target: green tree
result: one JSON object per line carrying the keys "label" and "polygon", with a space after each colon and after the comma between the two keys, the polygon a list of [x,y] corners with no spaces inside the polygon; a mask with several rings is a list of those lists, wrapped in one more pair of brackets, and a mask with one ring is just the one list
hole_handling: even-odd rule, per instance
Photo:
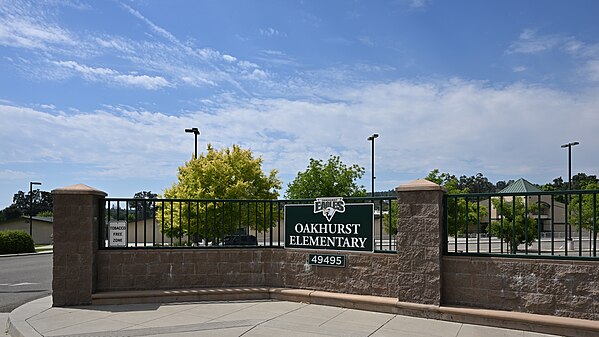
{"label": "green tree", "polygon": [[536,213],[537,205],[533,204],[526,207],[521,197],[514,197],[509,202],[509,196],[508,200],[499,198],[493,198],[492,203],[502,220],[496,221],[492,221],[490,228],[490,233],[494,236],[499,238],[508,245],[508,251],[515,255],[519,245],[524,243],[530,246],[537,237],[538,229],[538,224],[533,215]]}
{"label": "green tree", "polygon": [[[53,211],[53,203],[52,194],[49,192],[37,189],[32,191],[32,193],[26,193],[22,191],[18,191],[13,197],[13,204],[20,210],[23,215],[35,215],[41,212],[48,211]],[[32,198],[32,204],[30,209],[30,194]]]}
{"label": "green tree", "polygon": [[8,221],[14,219],[21,217],[23,213],[22,212],[15,204],[13,204],[9,206],[0,211],[0,222]]}
{"label": "green tree", "polygon": [[[135,200],[137,201],[129,201],[128,204],[129,209],[133,211],[133,218],[137,218],[139,220],[147,219],[153,217],[155,210],[155,205],[150,200],[144,201]],[[133,198],[138,199],[155,199],[158,195],[149,191],[141,191],[134,194]]]}
{"label": "green tree", "polygon": [[[579,225],[583,228],[593,231],[596,225],[599,230],[599,224],[594,224],[594,215],[599,212],[599,203],[593,193],[582,193],[578,194],[572,194],[569,198],[569,207],[568,205],[569,212],[568,221],[570,225],[575,226]],[[596,182],[591,180],[580,184],[578,190],[585,191],[593,190],[594,191],[599,190],[599,184]],[[595,231],[595,236],[598,234]]]}
{"label": "green tree", "polygon": [[297,199],[340,196],[345,197],[357,197],[367,195],[364,186],[358,184],[357,180],[361,179],[365,171],[364,168],[356,164],[348,166],[342,162],[338,156],[330,156],[326,164],[321,160],[311,158],[307,169],[303,172],[299,172],[295,178],[288,186],[285,196],[290,199]]}
{"label": "green tree", "polygon": [[43,211],[39,213],[35,216],[40,217],[53,217],[53,212],[51,211]]}
{"label": "green tree", "polygon": [[216,242],[235,230],[226,224],[237,224],[242,223],[244,227],[262,231],[269,228],[272,224],[263,219],[272,219],[273,223],[279,220],[270,215],[270,208],[264,203],[253,202],[233,204],[225,204],[214,199],[276,199],[282,183],[277,176],[277,170],[272,170],[267,176],[262,170],[262,159],[253,157],[251,150],[245,150],[236,145],[219,150],[215,150],[212,146],[208,145],[206,154],[202,154],[196,159],[192,159],[179,168],[178,181],[164,191],[164,198],[181,199],[207,199],[216,201],[197,202],[165,203],[156,209],[156,216],[163,224],[167,235],[175,238],[185,236],[197,241],[205,238]]}
{"label": "green tree", "polygon": [[468,177],[464,175],[459,178],[459,188],[463,190],[467,190],[471,193],[491,193],[496,191],[496,187],[493,183],[489,182],[487,178],[481,173],[478,173],[474,176]]}
{"label": "green tree", "polygon": [[[477,206],[478,199],[474,198],[468,198],[468,201],[463,197],[448,198],[448,226],[447,230],[449,235],[462,234],[475,232],[479,228],[475,228],[479,218],[484,219],[488,214],[487,208],[483,206]],[[470,193],[467,187],[461,187],[460,182],[455,175],[447,173],[442,173],[437,169],[433,169],[425,179],[444,187],[449,194],[461,194]]]}
{"label": "green tree", "polygon": [[389,233],[392,235],[397,235],[398,215],[398,205],[397,200],[392,200],[389,206],[387,207],[386,212],[383,213],[383,225],[387,233]]}

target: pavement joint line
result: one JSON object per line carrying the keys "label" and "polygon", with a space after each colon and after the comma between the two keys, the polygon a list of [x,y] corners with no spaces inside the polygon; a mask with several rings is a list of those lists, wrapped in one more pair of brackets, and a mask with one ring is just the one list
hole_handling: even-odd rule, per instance
{"label": "pavement joint line", "polygon": [[215,318],[209,320],[206,322],[212,322],[214,321],[222,318],[229,315],[240,312],[246,309],[251,308],[257,305],[257,303],[250,306],[242,308],[239,309],[219,316]]}
{"label": "pavement joint line", "polygon": [[147,327],[136,329],[123,329],[116,331],[101,331],[85,333],[81,333],[53,335],[46,335],[49,337],[57,336],[68,337],[126,337],[162,335],[172,333],[180,333],[211,330],[217,330],[231,328],[251,326],[255,325],[257,320],[250,320],[227,321],[207,323],[201,323],[181,325],[158,327]]}
{"label": "pavement joint line", "polygon": [[288,314],[299,310],[305,306],[306,305],[303,305],[290,311],[288,311],[272,318],[262,321],[258,324],[255,325],[251,328],[246,331],[242,334],[241,333],[240,337],[244,335],[252,330],[257,327],[266,323],[270,321],[272,321],[280,317],[282,317]]}
{"label": "pavement joint line", "polygon": [[382,324],[376,329],[371,333],[367,336],[369,337],[371,336],[381,329],[392,320],[396,317],[398,316],[396,315],[394,315],[387,320],[387,321]]}
{"label": "pavement joint line", "polygon": [[339,313],[334,316],[330,318],[324,322],[318,325],[320,326],[318,327],[322,326],[328,322],[339,316],[348,310],[347,308],[342,308],[342,309]]}

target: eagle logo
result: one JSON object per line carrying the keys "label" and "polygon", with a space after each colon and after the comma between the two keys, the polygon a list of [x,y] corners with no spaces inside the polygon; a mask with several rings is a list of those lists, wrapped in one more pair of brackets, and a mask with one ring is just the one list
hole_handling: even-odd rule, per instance
{"label": "eagle logo", "polygon": [[328,221],[331,221],[334,216],[337,212],[341,213],[345,213],[345,203],[341,197],[333,197],[331,198],[317,198],[314,202],[314,213],[322,213]]}

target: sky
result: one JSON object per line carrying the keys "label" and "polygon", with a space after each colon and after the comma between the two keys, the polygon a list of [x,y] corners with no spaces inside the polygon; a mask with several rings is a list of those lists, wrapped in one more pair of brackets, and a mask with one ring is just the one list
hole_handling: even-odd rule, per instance
{"label": "sky", "polygon": [[426,175],[434,168],[460,176],[482,173],[492,182],[522,178],[541,185],[568,174],[567,151],[559,146],[575,140],[581,144],[572,148],[572,171],[599,175],[599,135],[599,1],[518,0],[460,1],[421,0],[365,1],[333,0],[328,1],[128,0],[102,1],[57,0],[41,1],[0,0],[0,209],[10,205],[14,192],[28,190],[30,181],[42,182],[42,191],[82,183],[107,192],[110,197],[132,197],[138,190],[159,193],[177,181],[177,168],[193,157],[194,137],[183,129],[199,127],[198,150],[204,152],[208,143],[219,149],[237,144],[262,158],[265,172],[276,168],[285,186],[308,165],[310,158],[326,160],[332,155],[340,156],[343,163],[361,165],[367,170],[360,183],[370,190],[371,143],[366,139],[375,132],[376,190],[388,190]]}

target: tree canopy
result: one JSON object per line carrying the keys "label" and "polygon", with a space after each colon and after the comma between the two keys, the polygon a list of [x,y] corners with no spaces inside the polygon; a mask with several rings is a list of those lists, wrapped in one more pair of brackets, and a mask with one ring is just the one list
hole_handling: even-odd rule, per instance
{"label": "tree canopy", "polygon": [[364,186],[358,184],[357,180],[361,179],[366,169],[356,164],[349,166],[342,162],[339,156],[330,156],[326,163],[321,160],[311,158],[307,168],[304,172],[299,172],[295,178],[288,186],[285,196],[290,199],[297,199],[338,196],[347,197],[351,197],[366,196],[366,191]]}
{"label": "tree canopy", "polygon": [[[236,145],[218,150],[208,145],[206,154],[202,153],[197,159],[192,159],[179,168],[178,181],[164,191],[164,197],[171,199],[276,199],[282,182],[277,176],[277,170],[272,170],[267,176],[262,169],[262,158],[254,158],[250,149],[245,150]],[[176,205],[166,203],[156,209],[156,216],[164,224],[166,234],[171,237],[177,237],[186,236],[197,241],[203,238],[217,241],[229,233],[223,232],[228,226],[213,226],[211,222],[223,224],[243,222],[244,227],[248,227],[261,231],[271,226],[264,221],[260,222],[251,219],[270,219],[269,214],[270,210],[263,205],[238,203],[235,210],[232,205],[226,206],[222,202],[210,201],[212,202],[184,203]],[[186,226],[180,226],[182,217]],[[241,214],[247,215],[242,221]]]}
{"label": "tree canopy", "polygon": [[519,245],[524,243],[530,246],[537,237],[538,225],[537,220],[531,214],[535,213],[537,209],[537,204],[525,205],[523,198],[517,197],[513,197],[511,201],[507,201],[497,198],[492,199],[493,206],[502,217],[500,221],[492,221],[489,232],[494,236],[499,238],[508,245],[510,253],[516,254]]}
{"label": "tree canopy", "polygon": [[[450,235],[461,235],[470,231],[470,226],[477,223],[479,217],[486,217],[488,213],[487,207],[482,206],[477,208],[476,199],[468,200],[461,198],[451,198],[448,202],[448,226],[447,230]],[[469,193],[468,187],[460,184],[460,180],[454,175],[447,173],[442,173],[437,169],[433,169],[425,179],[445,187],[449,194],[458,194]],[[486,178],[482,180],[479,176],[479,181],[485,182]]]}
{"label": "tree canopy", "polygon": [[[37,189],[32,191],[32,193],[19,191],[13,195],[13,202],[11,205],[0,211],[0,221],[6,221],[18,218],[23,215],[31,215],[35,216],[41,213],[47,214],[53,212],[53,203],[52,194],[49,192]],[[32,205],[30,209],[30,195],[32,198]]]}

